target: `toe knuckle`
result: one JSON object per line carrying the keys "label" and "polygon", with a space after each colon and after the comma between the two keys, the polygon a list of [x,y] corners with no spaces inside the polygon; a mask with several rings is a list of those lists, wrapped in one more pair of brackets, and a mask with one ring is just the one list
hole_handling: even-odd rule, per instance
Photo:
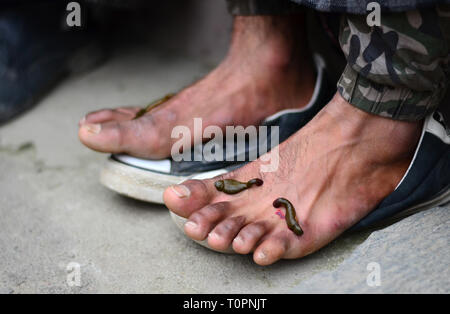
{"label": "toe knuckle", "polygon": [[194,188],[192,190],[197,193],[202,195],[207,195],[209,192],[207,186],[204,181],[200,180],[190,180],[186,182]]}
{"label": "toe knuckle", "polygon": [[215,203],[217,204],[212,204],[208,205],[201,210],[200,212],[205,218],[212,219],[216,219],[221,216],[224,210],[224,205],[221,203]]}
{"label": "toe knuckle", "polygon": [[205,222],[206,218],[203,212],[199,211],[195,212],[189,217],[189,221],[190,220],[198,224],[203,224]]}

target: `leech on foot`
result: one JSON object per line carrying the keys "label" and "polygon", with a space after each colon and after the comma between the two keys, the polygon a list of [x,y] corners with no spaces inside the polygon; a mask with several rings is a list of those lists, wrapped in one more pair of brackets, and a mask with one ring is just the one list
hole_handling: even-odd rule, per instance
{"label": "leech on foot", "polygon": [[134,119],[138,119],[139,118],[150,111],[151,110],[167,101],[172,98],[175,94],[171,93],[173,94],[168,94],[162,98],[152,102],[138,112],[134,118]]}
{"label": "leech on foot", "polygon": [[263,181],[260,179],[256,178],[250,180],[246,183],[240,182],[236,180],[230,179],[219,180],[214,183],[215,186],[218,191],[221,191],[227,194],[236,194],[244,190],[249,188],[254,185],[259,186],[263,185]]}
{"label": "leech on foot", "polygon": [[273,206],[276,208],[282,206],[283,204],[286,210],[285,218],[288,228],[300,237],[303,233],[303,231],[298,222],[296,218],[296,214],[294,206],[286,199],[284,198],[278,198],[273,202]]}

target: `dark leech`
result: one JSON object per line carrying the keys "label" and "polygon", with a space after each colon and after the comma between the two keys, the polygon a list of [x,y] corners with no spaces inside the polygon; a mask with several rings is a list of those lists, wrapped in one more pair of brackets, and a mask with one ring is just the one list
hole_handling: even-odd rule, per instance
{"label": "dark leech", "polygon": [[303,231],[298,222],[296,218],[296,214],[295,209],[293,206],[287,199],[283,198],[277,198],[273,203],[273,207],[277,208],[283,205],[285,207],[286,211],[285,218],[288,228],[296,234],[300,236],[303,235]]}
{"label": "dark leech", "polygon": [[168,94],[162,98],[152,102],[138,112],[134,118],[134,119],[138,119],[139,118],[153,109],[158,106],[164,103],[173,97],[176,94]]}
{"label": "dark leech", "polygon": [[219,180],[214,183],[215,186],[218,191],[221,191],[227,194],[236,194],[244,190],[249,188],[254,185],[259,186],[263,185],[263,181],[260,179],[256,178],[250,180],[246,183],[237,181],[238,180],[229,179]]}

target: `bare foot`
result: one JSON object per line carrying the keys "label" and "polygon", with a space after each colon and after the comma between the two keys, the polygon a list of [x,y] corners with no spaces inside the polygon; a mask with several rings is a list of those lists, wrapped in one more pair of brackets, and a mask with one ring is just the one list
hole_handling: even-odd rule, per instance
{"label": "bare foot", "polygon": [[203,126],[216,125],[223,128],[228,125],[256,125],[269,115],[286,108],[297,108],[306,105],[312,96],[315,81],[313,67],[307,50],[303,24],[304,20],[302,14],[288,17],[278,17],[264,16],[235,18],[232,40],[228,55],[220,65],[203,79],[182,91],[170,100],[137,120],[132,120],[140,108],[121,108],[114,110],[104,110],[88,114],[80,123],[79,136],[82,142],[90,148],[101,152],[124,153],[143,158],[163,158],[170,155],[171,146],[176,140],[169,137],[174,126],[181,125],[193,128],[193,117],[203,117]]}
{"label": "bare foot", "polygon": [[[293,259],[302,257],[319,249],[334,239],[374,209],[379,202],[393,191],[408,168],[420,135],[420,123],[399,122],[368,114],[351,106],[338,93],[329,104],[307,125],[279,146],[280,163],[277,172],[260,173],[260,159],[220,178],[232,178],[244,182],[257,177],[264,181],[262,186],[254,187],[235,195],[228,195],[216,190],[214,183],[218,178],[207,180],[189,180],[180,185],[169,187],[164,194],[164,201],[172,212],[189,219],[185,226],[185,234],[196,240],[207,240],[211,247],[221,251],[231,246],[237,253],[246,254],[253,252],[254,261],[261,265],[269,265],[280,259]],[[278,208],[273,208],[273,201],[280,197],[288,199],[295,207],[297,219],[305,234],[299,236],[290,231]]]}

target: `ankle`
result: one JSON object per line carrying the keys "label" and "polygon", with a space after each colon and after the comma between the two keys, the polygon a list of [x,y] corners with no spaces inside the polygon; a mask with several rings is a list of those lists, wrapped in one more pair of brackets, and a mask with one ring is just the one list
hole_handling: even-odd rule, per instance
{"label": "ankle", "polygon": [[258,63],[258,66],[265,66],[276,69],[284,69],[292,66],[300,60],[308,58],[308,48],[306,44],[306,38],[303,14],[288,16],[236,16],[233,25],[233,34],[229,52],[227,58],[250,56],[249,62],[253,60]]}
{"label": "ankle", "polygon": [[325,108],[325,110],[332,118],[332,122],[328,121],[327,123],[333,123],[339,126],[339,132],[343,140],[350,142],[370,141],[375,149],[379,149],[378,154],[384,153],[385,157],[390,157],[394,156],[399,157],[409,158],[414,152],[421,134],[422,125],[421,121],[414,122],[398,121],[367,113],[353,106],[346,101],[337,93],[335,96]]}

